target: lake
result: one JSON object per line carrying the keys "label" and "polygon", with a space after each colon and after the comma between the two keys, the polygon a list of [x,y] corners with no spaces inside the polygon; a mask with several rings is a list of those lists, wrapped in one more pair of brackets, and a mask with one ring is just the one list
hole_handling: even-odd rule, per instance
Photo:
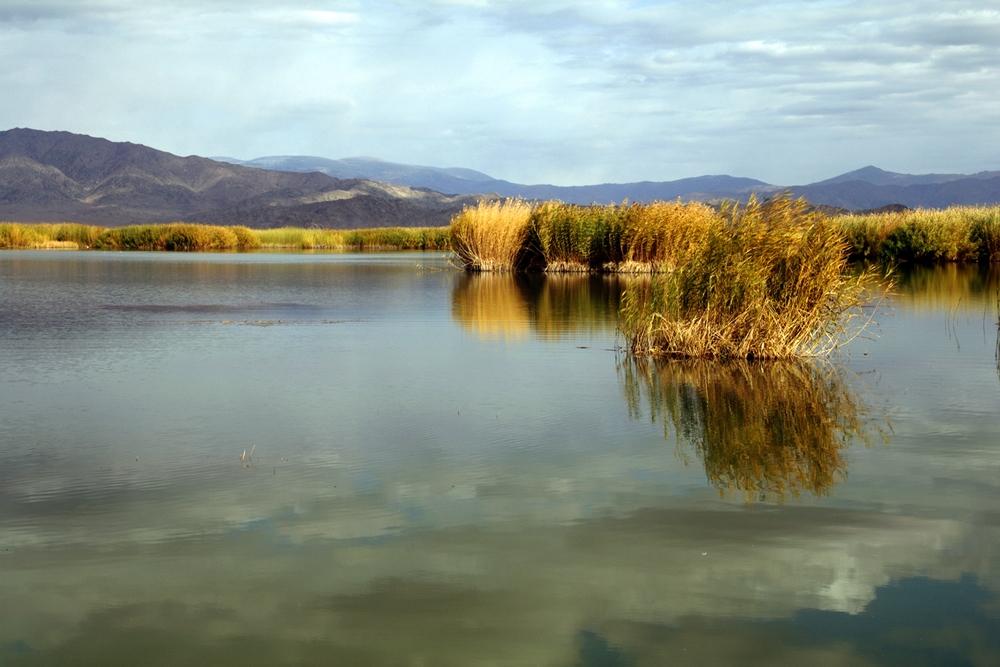
{"label": "lake", "polygon": [[204,664],[233,665],[988,665],[1000,664],[1000,382],[998,375],[997,300],[1000,267],[949,266],[901,270],[897,290],[877,317],[876,337],[855,339],[844,354],[830,362],[765,364],[635,362],[621,353],[615,318],[624,277],[466,276],[438,254],[199,254],[0,251],[0,665]]}

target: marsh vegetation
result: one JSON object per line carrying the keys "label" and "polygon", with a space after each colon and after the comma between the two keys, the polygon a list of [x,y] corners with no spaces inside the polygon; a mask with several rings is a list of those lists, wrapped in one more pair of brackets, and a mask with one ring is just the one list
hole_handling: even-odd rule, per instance
{"label": "marsh vegetation", "polygon": [[379,228],[352,230],[339,230],[284,228],[258,230],[240,226],[218,226],[187,223],[151,224],[112,228],[71,223],[43,224],[0,223],[0,249],[74,249],[168,251],[241,251],[261,249],[294,249],[298,250],[327,249],[373,250],[382,249],[407,250],[447,250],[451,244],[449,228]]}
{"label": "marsh vegetation", "polygon": [[942,210],[921,209],[892,213],[838,216],[832,219],[832,223],[842,231],[850,247],[852,257],[862,259],[874,259],[886,261],[909,262],[1000,261],[1000,206],[982,207],[969,206],[964,207],[957,206]]}

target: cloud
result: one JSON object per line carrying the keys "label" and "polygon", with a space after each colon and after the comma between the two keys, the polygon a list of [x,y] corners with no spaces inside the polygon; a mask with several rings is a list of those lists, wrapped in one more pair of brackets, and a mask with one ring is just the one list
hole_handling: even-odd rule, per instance
{"label": "cloud", "polygon": [[[922,0],[880,5],[856,2],[666,2],[462,1],[386,2],[285,0],[280,3],[176,0],[142,5],[117,1],[8,3],[0,11],[0,53],[11,66],[0,77],[0,124],[74,130],[143,142],[175,152],[240,155],[319,153],[333,158],[367,153],[402,162],[471,167],[514,180],[571,183],[675,178],[703,173],[733,172],[782,183],[804,182],[869,163],[904,171],[994,169],[1000,133],[995,122],[1000,99],[992,84],[1000,77],[1000,14],[973,2],[933,3]],[[342,113],[297,115],[299,109],[322,109],[326,104]]]}

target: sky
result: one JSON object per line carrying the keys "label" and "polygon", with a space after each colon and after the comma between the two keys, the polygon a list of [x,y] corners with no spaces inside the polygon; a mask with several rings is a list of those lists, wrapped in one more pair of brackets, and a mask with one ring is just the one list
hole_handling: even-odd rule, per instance
{"label": "sky", "polygon": [[403,163],[474,169],[515,182],[567,185],[673,179],[709,174],[745,176],[784,186],[809,183],[868,165],[906,173],[968,173],[1000,169],[1000,4],[979,1],[903,0],[890,3],[831,0],[747,1],[561,0],[0,0],[0,130],[15,127],[68,131],[147,145],[177,154],[253,158],[267,155],[370,156]]}

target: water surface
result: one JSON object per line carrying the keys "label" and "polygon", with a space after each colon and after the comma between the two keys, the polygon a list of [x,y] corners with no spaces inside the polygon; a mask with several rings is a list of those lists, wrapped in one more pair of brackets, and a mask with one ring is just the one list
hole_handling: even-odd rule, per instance
{"label": "water surface", "polygon": [[0,664],[699,665],[1000,665],[1000,384],[997,361],[997,269],[951,266],[905,272],[873,339],[857,339],[839,361],[816,364],[635,363],[619,353],[614,320],[622,284],[618,278],[466,276],[438,255],[60,253],[0,251]]}

